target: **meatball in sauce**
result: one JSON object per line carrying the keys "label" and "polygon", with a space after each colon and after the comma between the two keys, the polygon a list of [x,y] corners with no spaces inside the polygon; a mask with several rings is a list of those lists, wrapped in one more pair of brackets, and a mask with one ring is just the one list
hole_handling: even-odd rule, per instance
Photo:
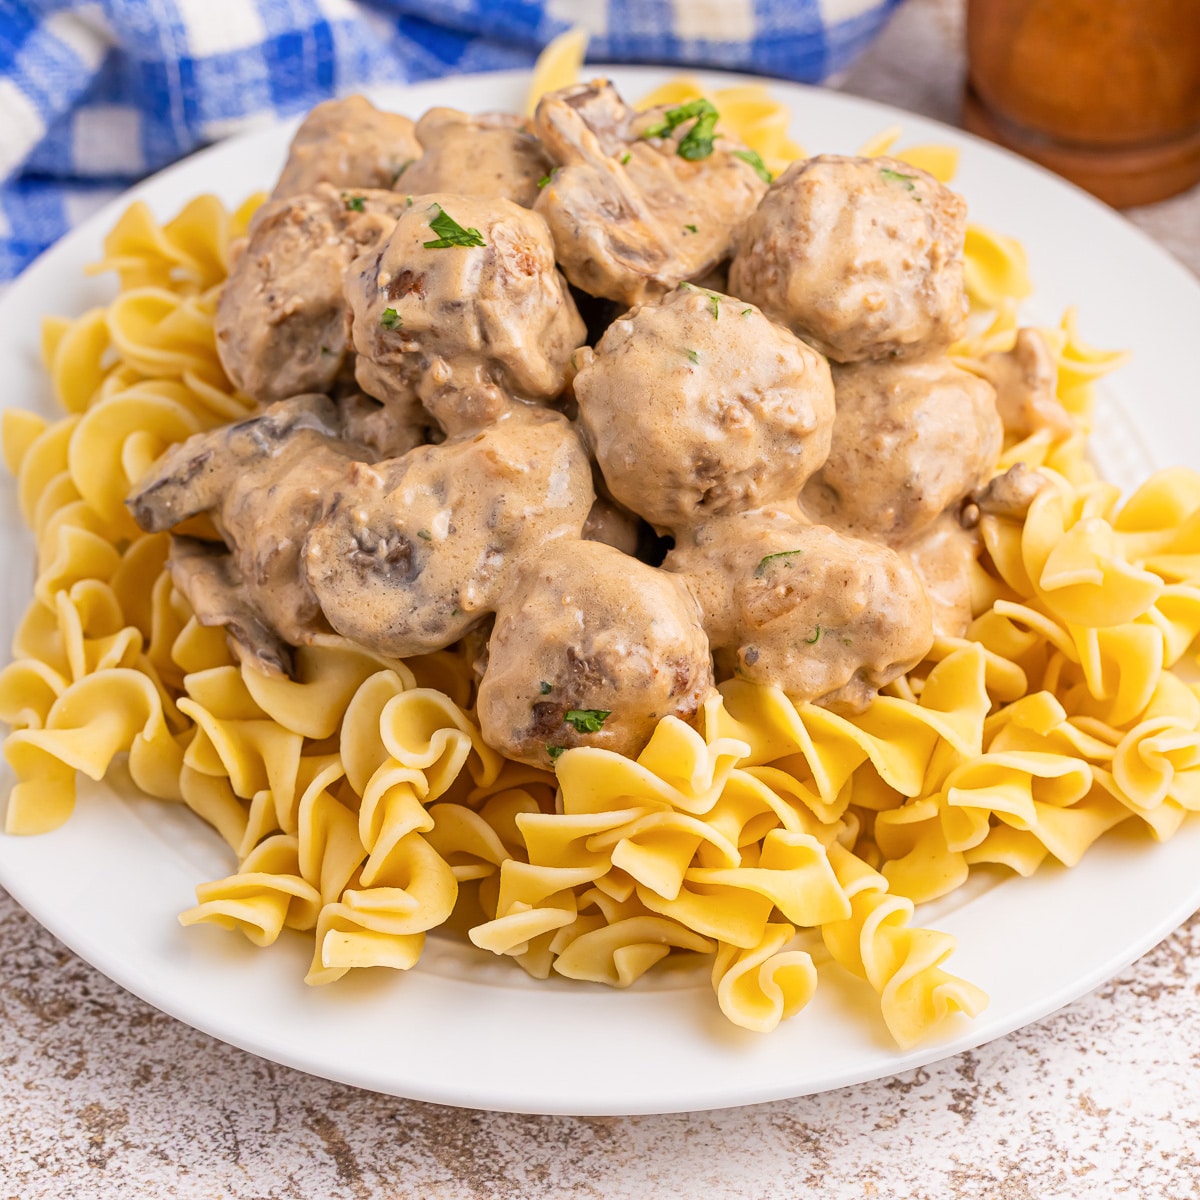
{"label": "meatball in sauce", "polygon": [[895,357],[913,358],[946,348],[963,333],[967,309],[962,268],[966,207],[962,199],[925,172],[894,159],[825,155],[792,164],[775,182],[740,232],[729,276],[730,290],[750,300],[836,362]]}
{"label": "meatball in sauce", "polygon": [[673,531],[715,515],[793,498],[828,453],[834,414],[834,392],[827,362],[803,342],[737,298],[684,285],[660,300],[644,304],[613,323],[592,353],[582,351],[574,388],[581,423],[605,481],[613,496],[661,531]]}
{"label": "meatball in sauce", "polygon": [[351,310],[357,381],[364,391],[387,404],[421,403],[447,434],[473,431],[502,416],[514,401],[543,404],[555,399],[565,387],[571,354],[584,340],[585,328],[555,263],[552,242],[542,217],[507,200],[438,193],[416,197],[404,208],[386,241],[362,254],[347,271],[345,287]]}
{"label": "meatball in sauce", "polygon": [[485,740],[509,757],[545,768],[564,749],[587,744],[635,757],[646,744],[659,720],[668,715],[692,721],[713,687],[711,657],[696,601],[685,581],[630,558],[619,551],[596,541],[563,541],[547,547],[523,564],[511,601],[500,607],[478,698],[478,713]]}

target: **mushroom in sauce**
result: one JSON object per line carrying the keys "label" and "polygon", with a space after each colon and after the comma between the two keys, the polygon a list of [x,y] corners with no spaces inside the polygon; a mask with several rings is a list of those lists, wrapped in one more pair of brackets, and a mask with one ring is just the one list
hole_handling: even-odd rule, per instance
{"label": "mushroom in sauce", "polygon": [[253,215],[246,244],[221,291],[215,319],[216,348],[225,371],[241,391],[263,404],[310,392],[330,392],[344,374],[350,327],[343,290],[346,273],[358,252],[387,238],[405,204],[405,198],[388,191],[341,191],[321,183],[310,193],[268,202]]}
{"label": "mushroom in sauce", "polygon": [[376,464],[357,463],[325,488],[326,510],[303,544],[303,566],[317,601],[335,630],[378,652],[397,657],[439,650],[455,641],[496,608],[521,562],[547,543],[579,538],[593,503],[590,464],[574,430],[562,415],[541,409],[522,408],[478,433],[415,449],[401,458]]}
{"label": "mushroom in sauce", "polygon": [[556,165],[534,206],[550,225],[560,265],[571,283],[590,294],[633,305],[707,274],[730,254],[735,228],[752,213],[766,187],[750,152],[726,130],[716,134],[716,114],[708,102],[638,112],[627,107],[607,80],[570,87],[542,98],[534,116],[534,129]]}
{"label": "mushroom in sauce", "polygon": [[[309,395],[277,403],[253,418],[193,436],[163,454],[126,503],[139,526],[148,532],[165,531],[202,512],[209,512],[230,553],[229,563],[201,562],[195,546],[174,553],[172,570],[186,596],[198,596],[201,583],[189,588],[183,577],[203,574],[209,595],[216,595],[218,583],[243,589],[240,611],[256,613],[259,625],[291,645],[305,644],[314,633],[327,631],[318,602],[300,566],[300,553],[308,532],[320,517],[328,497],[357,461],[372,457],[367,447],[343,439],[336,407],[324,396]],[[228,599],[196,609],[203,624],[226,624],[236,639],[242,620],[231,621]],[[250,652],[269,665],[270,657],[256,651],[257,636],[245,640]]]}

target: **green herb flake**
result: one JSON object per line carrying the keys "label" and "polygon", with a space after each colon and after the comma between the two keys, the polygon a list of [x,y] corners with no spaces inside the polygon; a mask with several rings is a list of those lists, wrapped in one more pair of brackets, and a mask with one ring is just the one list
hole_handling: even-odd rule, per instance
{"label": "green herb flake", "polygon": [[539,690],[541,695],[548,695],[552,690],[552,685],[546,681],[541,681]]}
{"label": "green herb flake", "polygon": [[697,225],[693,224],[686,224],[684,227],[685,231],[689,233],[694,234],[698,233],[698,229]]}
{"label": "green herb flake", "polygon": [[540,190],[550,184],[560,168],[555,166],[550,172],[539,179],[537,185]]}
{"label": "green herb flake", "polygon": [[719,297],[710,293],[709,302],[709,307],[714,319],[715,320],[719,320]]}
{"label": "green herb flake", "polygon": [[605,721],[611,714],[611,710],[584,710],[572,709],[565,713],[564,722],[574,727],[578,733],[592,733],[600,731]]}
{"label": "green herb flake", "polygon": [[763,557],[756,566],[754,574],[756,578],[761,578],[767,571],[772,563],[776,563],[785,566],[790,569],[794,564],[792,560],[804,553],[803,548],[771,553]]}
{"label": "green herb flake", "polygon": [[435,203],[432,207],[438,212],[429,222],[431,230],[439,235],[437,239],[423,243],[425,248],[474,247],[482,247],[486,245],[478,229],[471,227],[465,228],[453,219],[440,205]]}
{"label": "green herb flake", "polygon": [[457,608],[453,608],[451,614],[451,618],[460,616],[460,610]]}
{"label": "green herb flake", "polygon": [[432,535],[429,530],[423,529],[417,530],[417,536],[422,539],[428,541],[432,540]]}
{"label": "green herb flake", "polygon": [[546,750],[548,755],[552,761],[556,761],[565,751],[566,747],[554,745],[547,745]]}
{"label": "green herb flake", "polygon": [[402,320],[397,311],[393,308],[389,308],[385,309],[380,319],[380,323],[383,328],[393,330],[397,328],[402,324]]}
{"label": "green herb flake", "polygon": [[715,137],[715,125],[719,114],[714,110],[699,118],[678,145],[677,155],[689,161],[700,161],[707,158],[712,154]]}
{"label": "green herb flake", "polygon": [[413,205],[413,199],[412,195],[406,195],[406,207],[411,208]]}
{"label": "green herb flake", "polygon": [[816,625],[812,636],[805,639],[806,644],[813,645],[817,643],[821,637],[822,631],[820,625]]}
{"label": "green herb flake", "polygon": [[416,160],[410,159],[400,164],[395,170],[391,179],[391,185],[393,189],[403,172]]}
{"label": "green herb flake", "polygon": [[334,353],[329,347],[325,345],[321,345],[320,349],[320,353],[324,356],[330,356]]}
{"label": "green herb flake", "polygon": [[774,177],[764,163],[760,155],[756,150],[733,150],[734,156],[751,165],[762,180],[769,184],[773,182]]}
{"label": "green herb flake", "polygon": [[631,159],[631,152],[626,152],[620,160],[621,165],[627,165]]}
{"label": "green herb flake", "polygon": [[360,195],[353,195],[355,196],[344,197],[347,209],[356,212],[361,213],[365,211],[365,197]]}
{"label": "green herb flake", "polygon": [[909,191],[915,191],[915,186],[914,181],[916,176],[907,174],[888,168],[881,168],[880,173],[886,179],[892,182],[900,183]]}
{"label": "green herb flake", "polygon": [[853,641],[852,638],[844,636],[841,640],[843,645],[848,647],[853,645]]}
{"label": "green herb flake", "polygon": [[744,318],[753,314],[753,308],[746,308],[742,310],[740,315]]}
{"label": "green herb flake", "polygon": [[700,98],[688,103],[665,111],[662,122],[643,131],[643,138],[667,137],[679,126],[690,119],[694,121],[692,127],[680,141],[676,149],[678,155],[690,161],[700,161],[712,154],[715,126],[720,114],[708,99]]}
{"label": "green herb flake", "polygon": [[693,349],[682,348],[682,353],[694,364],[699,364],[699,353]]}

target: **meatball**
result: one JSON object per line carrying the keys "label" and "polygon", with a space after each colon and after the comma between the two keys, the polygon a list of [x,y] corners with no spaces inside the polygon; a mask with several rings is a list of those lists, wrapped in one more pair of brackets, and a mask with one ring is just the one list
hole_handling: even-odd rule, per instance
{"label": "meatball", "polygon": [[795,163],[775,181],[739,235],[737,252],[730,268],[729,290],[752,301],[835,361],[848,362],[887,357],[915,357],[945,348],[963,333],[967,308],[962,272],[966,208],[961,198],[924,172],[895,159],[823,156]]}
{"label": "meatball", "polygon": [[384,244],[359,256],[346,279],[346,291],[352,311],[357,381],[368,395],[403,406],[417,398],[449,435],[475,430],[504,413],[513,399],[545,404],[564,389],[571,353],[583,342],[585,330],[565,282],[555,267],[552,242],[543,219],[507,200],[439,194],[422,196],[405,210]]}
{"label": "meatball", "polygon": [[809,347],[745,302],[685,284],[658,302],[647,303],[613,323],[580,370],[573,383],[581,421],[605,481],[615,498],[661,530],[676,530],[712,516],[786,499],[791,500],[827,455],[834,416],[834,395],[828,363]]}
{"label": "meatball", "polygon": [[524,119],[508,113],[485,113],[472,116],[450,108],[432,108],[419,119],[414,132],[425,153],[401,175],[396,186],[410,194],[451,193],[507,200],[531,208],[539,193],[539,181],[548,175],[552,166],[536,137],[531,134]]}
{"label": "meatball", "polygon": [[[292,645],[308,642],[313,633],[327,631],[316,600],[300,567],[300,550],[310,529],[322,515],[324,500],[356,461],[372,458],[368,447],[343,439],[336,407],[324,396],[303,396],[273,405],[260,415],[192,437],[166,451],[127,502],[138,525],[149,533],[168,530],[200,512],[209,512],[232,555],[228,564],[201,560],[195,545],[177,548],[173,573],[185,595],[199,595],[200,582],[193,588],[181,585],[184,575],[203,574],[209,594],[220,584],[242,589],[241,607],[257,613],[261,625]],[[250,630],[251,623],[241,619],[231,622],[198,610],[202,623],[226,624],[236,638],[239,624]],[[257,658],[269,660],[254,648],[258,635],[244,641]]]}
{"label": "meatball", "polygon": [[704,113],[683,119],[684,108],[657,108],[641,113],[627,107],[608,82],[600,80],[543,96],[534,115],[534,129],[557,166],[534,206],[549,223],[562,269],[573,285],[590,294],[633,305],[707,274],[729,255],[736,229],[754,210],[765,189],[749,151],[726,129],[715,136]]}
{"label": "meatball", "polygon": [[274,200],[312,191],[318,183],[327,183],[344,188],[391,189],[406,166],[422,154],[411,119],[398,114],[380,111],[360,94],[326,101],[313,108],[300,126],[292,140],[287,161],[271,196]]}
{"label": "meatball", "polygon": [[804,491],[804,506],[813,518],[858,534],[878,536],[892,542],[900,542],[927,529],[942,513],[984,482],[994,467],[1001,449],[1002,431],[992,388],[985,380],[955,367],[946,357],[910,362],[868,363],[833,369],[836,405],[832,442],[827,460]]}
{"label": "meatball", "polygon": [[684,582],[596,541],[564,541],[549,547],[523,565],[516,588],[500,607],[478,696],[478,714],[484,739],[509,757],[545,768],[563,748],[590,745],[633,756],[641,752],[659,720],[669,715],[691,722],[713,687],[711,659],[695,599]]}
{"label": "meatball", "polygon": [[865,707],[882,686],[916,665],[930,649],[933,637],[929,602],[917,573],[904,558],[883,545],[852,539],[823,526],[805,524],[793,510],[771,508],[717,519],[702,526],[668,555],[664,568],[686,576],[700,603],[719,674],[780,687],[793,699],[855,710]]}
{"label": "meatball", "polygon": [[375,651],[398,658],[440,649],[457,640],[494,609],[517,564],[546,543],[579,537],[593,502],[590,465],[575,431],[561,414],[525,408],[477,434],[415,449],[400,458],[375,465],[357,464],[326,489],[325,516],[311,531],[303,548],[304,570],[320,605],[334,630]]}
{"label": "meatball", "polygon": [[321,183],[313,193],[269,202],[257,211],[250,225],[248,241],[221,291],[215,319],[216,348],[227,375],[241,391],[263,404],[308,392],[329,392],[343,373],[350,333],[343,283],[350,264],[364,247],[376,245],[389,234],[406,201],[391,192],[370,191],[347,193]]}

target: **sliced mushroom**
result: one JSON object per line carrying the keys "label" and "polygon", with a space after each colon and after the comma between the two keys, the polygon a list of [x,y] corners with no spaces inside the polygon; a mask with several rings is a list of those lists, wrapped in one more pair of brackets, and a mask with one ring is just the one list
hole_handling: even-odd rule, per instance
{"label": "sliced mushroom", "polygon": [[725,128],[717,138],[706,113],[682,119],[683,108],[660,107],[641,113],[627,107],[608,81],[599,80],[550,93],[539,102],[533,128],[557,166],[534,205],[550,225],[560,265],[569,280],[583,291],[631,305],[665,293],[683,281],[699,279],[730,255],[737,227],[753,212],[766,187],[751,160],[752,154]]}

